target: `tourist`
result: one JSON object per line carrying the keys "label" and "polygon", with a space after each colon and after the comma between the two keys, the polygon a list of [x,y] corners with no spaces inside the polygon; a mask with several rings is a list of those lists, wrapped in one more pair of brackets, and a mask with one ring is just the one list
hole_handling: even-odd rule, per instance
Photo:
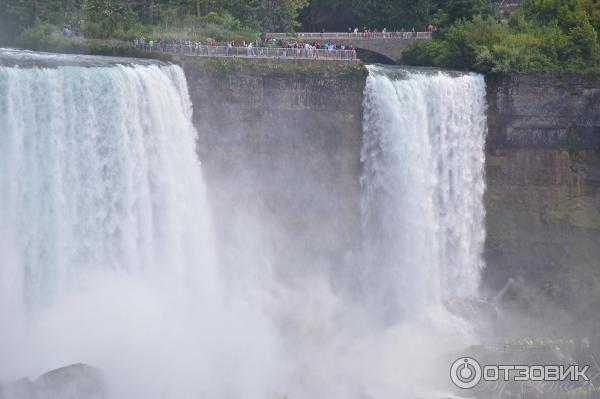
{"label": "tourist", "polygon": [[[283,55],[287,57],[316,58],[323,56],[330,58],[355,59],[355,50],[352,46],[338,45],[329,42],[315,41],[311,42],[303,40],[297,41],[282,39],[267,38],[263,41],[247,42],[237,45],[245,49],[248,57],[270,56],[279,57]],[[206,45],[199,41],[185,40],[177,40],[147,39],[142,36],[134,39],[132,43],[134,47],[147,50],[170,52],[200,56],[234,56],[242,54],[234,41],[223,40],[222,44],[213,39],[206,39]],[[281,52],[266,52],[264,48],[274,48],[285,49]],[[319,49],[324,51],[319,54]],[[356,27],[356,34],[359,34]],[[219,51],[221,46],[223,50]]]}

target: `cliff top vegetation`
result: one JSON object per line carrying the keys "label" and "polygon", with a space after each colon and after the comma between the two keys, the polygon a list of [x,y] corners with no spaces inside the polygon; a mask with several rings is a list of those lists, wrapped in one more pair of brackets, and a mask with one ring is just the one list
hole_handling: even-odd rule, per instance
{"label": "cliff top vegetation", "polygon": [[[521,73],[566,73],[571,72],[600,74],[600,46],[597,35],[600,25],[600,0],[521,0],[520,6],[510,13],[502,12],[504,4],[489,0],[5,0],[0,3],[0,44],[17,44],[27,48],[66,51],[90,49],[95,53],[134,55],[118,43],[142,36],[165,39],[202,41],[209,38],[217,40],[256,41],[261,33],[277,31],[345,31],[353,27],[394,30],[422,30],[431,25],[437,28],[432,41],[424,41],[409,47],[403,55],[408,64],[472,70],[484,73],[516,72]],[[75,35],[64,35],[65,27]]]}
{"label": "cliff top vegetation", "polygon": [[484,73],[501,73],[505,72],[528,73],[552,73],[557,74],[574,72],[596,75],[600,74],[600,44],[598,40],[597,33],[600,28],[600,2],[596,0],[524,0],[518,9],[503,18],[497,18],[494,14],[476,12],[451,21],[440,21],[440,31],[435,40],[409,47],[404,53],[404,61],[414,65],[424,65],[458,69],[469,69]]}
{"label": "cliff top vegetation", "polygon": [[297,77],[303,77],[312,79],[317,78],[321,79],[334,78],[337,80],[358,81],[363,82],[368,74],[365,66],[359,63],[333,63],[328,61],[310,63],[289,61],[277,63],[269,62],[259,59],[231,58],[204,58],[200,57],[196,58],[187,58],[182,62],[189,68],[194,68],[214,76],[220,79],[227,79],[233,76],[239,76],[244,73],[255,77],[264,78],[276,77],[278,75],[293,75]]}

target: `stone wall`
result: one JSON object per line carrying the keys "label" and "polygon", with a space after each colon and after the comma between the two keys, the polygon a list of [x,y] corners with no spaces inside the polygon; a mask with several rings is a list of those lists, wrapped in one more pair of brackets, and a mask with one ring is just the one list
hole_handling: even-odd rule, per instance
{"label": "stone wall", "polygon": [[600,85],[584,78],[575,76],[546,76],[514,75],[488,79],[488,125],[486,172],[487,189],[486,198],[487,222],[486,256],[487,266],[484,281],[489,288],[498,289],[511,277],[523,282],[529,292],[544,300],[549,307],[557,307],[570,314],[588,319],[595,314],[594,307],[600,300]]}
{"label": "stone wall", "polygon": [[379,54],[396,64],[400,64],[402,60],[402,54],[405,49],[412,44],[430,40],[429,38],[419,38],[419,39],[410,37],[403,39],[392,38],[388,39],[374,38],[364,38],[351,36],[346,38],[326,38],[325,40],[332,43],[340,45],[351,45],[353,48],[365,50]]}
{"label": "stone wall", "polygon": [[[199,131],[198,149],[218,216],[234,221],[236,209],[251,207],[264,219],[259,222],[270,226],[266,240],[282,251],[275,256],[283,271],[307,267],[306,256],[317,267],[346,265],[360,244],[359,198],[361,165],[360,160],[364,74],[338,69],[315,70],[302,64],[263,68],[257,61],[237,61],[231,64],[199,65],[183,60],[194,108],[194,122]],[[486,179],[487,237],[485,251],[487,266],[484,275],[484,287],[492,296],[511,279],[522,282],[527,292],[546,307],[560,307],[564,313],[581,318],[595,319],[595,305],[600,303],[600,85],[578,76],[555,77],[548,76],[514,75],[488,78],[487,85],[489,131],[487,140]]]}
{"label": "stone wall", "polygon": [[360,153],[362,142],[362,97],[366,70],[360,65],[296,63],[265,63],[260,60],[226,60],[208,61],[184,59],[181,63],[185,71],[194,108],[193,121],[199,133],[198,150],[216,214],[222,218],[221,231],[227,238],[244,223],[250,234],[258,234],[251,224],[257,221],[244,219],[248,214],[260,217],[259,224],[269,228],[260,239],[277,251],[273,259],[283,269],[306,268],[308,264],[317,267],[334,267],[345,263],[359,244],[359,199]]}

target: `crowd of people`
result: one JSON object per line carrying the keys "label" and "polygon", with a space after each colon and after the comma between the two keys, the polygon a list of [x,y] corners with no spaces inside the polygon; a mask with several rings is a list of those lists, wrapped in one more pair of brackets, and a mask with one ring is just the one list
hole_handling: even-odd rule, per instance
{"label": "crowd of people", "polygon": [[[409,38],[417,35],[417,32],[414,27],[409,31],[405,31],[404,28],[392,30],[389,30],[385,27],[380,30],[376,28],[372,29],[364,26],[362,30],[357,27],[356,26],[353,30],[350,26],[348,29],[348,36],[356,36],[374,38]],[[432,33],[437,31],[437,27],[431,24],[427,26],[427,32]]]}
{"label": "crowd of people", "polygon": [[[247,42],[243,41],[238,42],[231,40],[218,41],[214,39],[209,39],[203,42],[190,40],[172,40],[150,39],[144,37],[134,38],[133,45],[137,48],[148,50],[181,53],[193,55],[250,56],[319,58],[319,57],[349,59],[356,59],[356,50],[352,46],[333,43],[324,40],[327,36],[327,32],[323,31],[319,34],[307,34],[299,33],[297,39],[267,37],[266,39]],[[368,38],[405,38],[418,37],[418,33],[414,27],[408,32],[403,29],[390,31],[385,28],[380,30],[365,27],[362,29],[357,28],[348,28],[348,36],[352,36]],[[430,24],[426,29],[430,33],[437,31],[436,27]]]}
{"label": "crowd of people", "polygon": [[310,58],[318,58],[322,57],[329,58],[356,59],[356,51],[352,46],[335,44],[325,41],[311,41],[268,38],[263,41],[259,40],[255,41],[218,41],[214,39],[209,39],[205,42],[186,40],[172,40],[150,39],[143,37],[134,39],[133,44],[138,49],[198,55],[245,56],[276,56]]}

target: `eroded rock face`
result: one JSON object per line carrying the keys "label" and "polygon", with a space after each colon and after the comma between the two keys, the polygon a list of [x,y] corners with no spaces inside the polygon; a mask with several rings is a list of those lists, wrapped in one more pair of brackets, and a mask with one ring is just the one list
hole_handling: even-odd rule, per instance
{"label": "eroded rock face", "polygon": [[34,381],[32,381],[28,378],[24,378],[17,381],[5,384],[0,386],[0,399],[103,399],[107,398],[106,390],[101,371],[99,369],[83,364],[74,364],[69,366],[64,367],[47,372]]}
{"label": "eroded rock face", "polygon": [[[297,273],[311,265],[319,269],[339,267],[346,264],[360,244],[360,211],[359,207],[362,135],[362,106],[365,81],[363,76],[353,79],[344,79],[341,72],[329,74],[306,71],[281,63],[282,72],[272,71],[263,73],[253,60],[238,60],[239,64],[222,73],[190,62],[183,63],[194,108],[193,121],[198,131],[198,149],[215,217],[219,220],[221,242],[236,242],[239,230],[248,229],[247,235],[256,235],[258,225],[265,230],[260,242],[268,242],[277,252],[273,257],[274,266],[280,273]],[[232,251],[224,251],[222,258],[226,260]],[[232,259],[232,264],[239,264],[239,259]]]}
{"label": "eroded rock face", "polygon": [[[600,302],[600,83],[578,76],[506,75],[487,79],[488,123],[486,166],[486,269],[483,281],[488,297],[495,297],[510,279],[523,283],[508,290],[503,299],[519,298],[516,307],[529,309],[524,317],[545,312],[563,325],[600,331],[600,320],[595,311]],[[217,215],[235,220],[235,209],[256,205],[256,214],[272,216],[272,220],[261,220],[261,224],[272,224],[276,233],[266,239],[286,251],[277,255],[282,273],[300,269],[308,263],[320,268],[323,259],[333,265],[347,263],[341,255],[348,254],[360,245],[359,182],[361,167],[363,81],[341,79],[337,76],[308,76],[280,73],[258,75],[252,71],[232,70],[220,77],[189,64],[185,68],[194,107],[194,122],[199,132],[198,148]],[[542,323],[538,328],[546,334],[561,335]],[[296,258],[305,260],[307,253],[314,254],[310,262],[295,263]],[[231,231],[220,232],[230,239]],[[277,215],[289,215],[284,220]]]}
{"label": "eroded rock face", "polygon": [[581,77],[571,76],[566,77],[518,75],[488,80],[489,126],[486,160],[486,197],[487,225],[485,285],[492,291],[497,290],[510,278],[522,279],[524,287],[507,298],[518,298],[517,308],[528,309],[530,318],[552,318],[553,322],[539,327],[547,336],[560,335],[562,328],[572,328],[583,334],[597,330],[600,320],[593,310],[600,301],[600,85]]}

